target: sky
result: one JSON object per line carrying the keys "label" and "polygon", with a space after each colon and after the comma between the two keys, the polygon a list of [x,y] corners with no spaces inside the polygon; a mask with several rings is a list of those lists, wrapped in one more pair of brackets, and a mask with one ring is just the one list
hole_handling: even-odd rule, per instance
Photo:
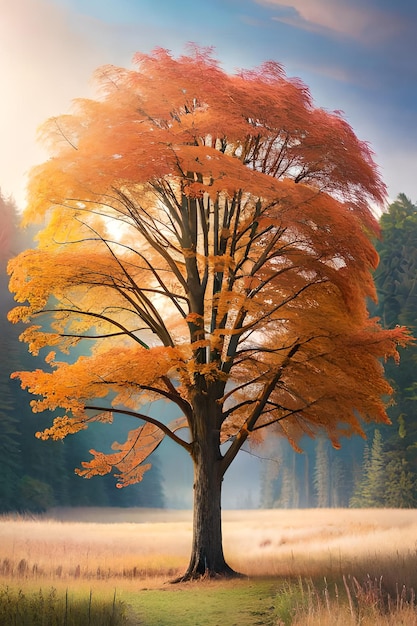
{"label": "sky", "polygon": [[135,51],[148,52],[159,46],[168,49],[176,56],[184,53],[188,42],[212,47],[223,68],[230,73],[242,68],[252,68],[269,59],[282,63],[288,75],[301,78],[309,87],[316,105],[331,110],[341,110],[360,138],[370,143],[391,199],[404,192],[414,203],[417,199],[417,2],[410,0],[15,0],[0,0],[0,68],[1,82],[0,113],[0,188],[5,196],[12,195],[20,208],[24,208],[26,176],[31,167],[48,157],[36,140],[38,126],[49,117],[70,111],[71,101],[76,97],[95,96],[91,78],[96,68],[107,63],[129,67]]}

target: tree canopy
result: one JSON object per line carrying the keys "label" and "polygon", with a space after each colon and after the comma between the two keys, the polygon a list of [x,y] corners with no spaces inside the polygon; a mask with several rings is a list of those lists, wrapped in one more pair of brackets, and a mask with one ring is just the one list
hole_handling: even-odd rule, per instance
{"label": "tree canopy", "polygon": [[[79,473],[88,476],[116,470],[121,487],[140,480],[149,466],[145,459],[167,435],[191,454],[195,466],[195,518],[193,554],[187,575],[227,571],[221,551],[220,494],[221,478],[248,437],[257,442],[267,431],[286,436],[296,449],[301,436],[325,432],[336,447],[342,435],[363,434],[362,420],[387,423],[386,400],[392,390],[385,378],[381,359],[398,357],[397,346],[409,342],[405,328],[384,329],[368,313],[366,299],[375,297],[372,273],[379,261],[372,242],[379,228],[370,206],[382,203],[386,194],[367,143],[359,141],[341,114],[316,108],[304,83],[287,77],[280,65],[271,61],[254,70],[226,74],[208,50],[196,48],[176,60],[166,49],[135,56],[135,70],[106,66],[96,73],[101,95],[95,100],[76,100],[73,113],[48,120],[41,131],[52,157],[32,171],[25,222],[44,222],[37,248],[24,252],[10,263],[10,287],[20,305],[9,314],[12,321],[32,322],[21,336],[34,354],[48,347],[45,369],[15,374],[37,398],[32,403],[34,412],[63,408],[64,414],[38,436],[60,438],[85,428],[92,420],[110,421],[121,412],[139,418],[140,424],[110,455],[94,451]],[[176,404],[183,416],[171,423],[148,412],[147,404],[161,398]],[[82,342],[91,346],[84,356],[71,360],[71,349]]]}

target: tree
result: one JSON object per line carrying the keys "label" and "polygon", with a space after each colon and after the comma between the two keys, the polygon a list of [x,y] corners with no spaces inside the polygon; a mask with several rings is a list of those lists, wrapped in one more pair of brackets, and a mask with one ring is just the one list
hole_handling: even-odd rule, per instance
{"label": "tree", "polygon": [[314,477],[314,483],[317,499],[317,507],[322,508],[329,507],[330,503],[331,479],[328,444],[328,440],[323,437],[318,437],[316,449],[316,459]]}
{"label": "tree", "polygon": [[[375,272],[375,280],[378,296],[378,304],[375,308],[375,314],[382,318],[386,326],[394,327],[398,324],[406,324],[415,335],[417,327],[417,207],[404,194],[400,194],[382,215],[380,221],[382,238],[377,243],[376,248],[380,256],[380,263]],[[384,439],[384,448],[387,454],[387,483],[386,493],[390,506],[412,506],[417,499],[417,457],[416,398],[415,367],[417,356],[417,349],[415,343],[403,352],[400,348],[401,358],[401,365],[398,369],[387,363],[386,374],[395,390],[396,402],[389,410],[389,415],[396,428],[381,431]]]}
{"label": "tree", "polygon": [[371,450],[365,448],[364,453],[362,476],[350,501],[350,506],[361,508],[384,507],[386,495],[385,493],[386,479],[386,455],[384,451],[384,446],[381,433],[377,428],[374,433]]}
{"label": "tree", "polygon": [[414,329],[417,328],[416,312],[417,308],[417,208],[404,194],[400,194],[381,217],[380,222],[383,237],[376,247],[380,257],[380,262],[375,274],[375,282],[378,290],[379,300],[376,311],[383,319],[386,327],[403,322]]}
{"label": "tree", "polygon": [[15,233],[16,235],[18,221],[17,216],[17,210],[14,201],[11,199],[6,199],[0,191],[0,213],[1,217],[0,228],[0,262],[1,276],[4,275],[6,262],[11,258],[15,244]]}
{"label": "tree", "polygon": [[367,506],[366,501],[369,496],[369,490],[367,494],[367,478],[370,466],[370,451],[368,442],[367,441],[364,447],[361,471],[357,474],[353,492],[348,505],[353,508],[363,508]]}
{"label": "tree", "polygon": [[[34,321],[21,336],[34,354],[46,346],[52,347],[43,370],[16,373],[23,386],[39,397],[31,402],[34,412],[61,408],[66,412],[38,436],[58,439],[84,429],[93,421],[110,422],[125,413],[140,421],[111,455],[95,451],[77,472],[87,477],[116,470],[120,487],[140,480],[150,464],[143,461],[167,436],[191,456],[194,468],[194,515],[192,553],[182,581],[203,575],[235,575],[223,557],[221,521],[221,485],[225,473],[248,438],[256,443],[267,430],[287,437],[296,450],[300,436],[325,431],[336,447],[342,435],[363,433],[361,421],[388,422],[383,398],[391,394],[380,360],[397,356],[397,344],[406,345],[409,336],[405,329],[384,330],[367,313],[366,298],[375,296],[371,272],[378,261],[371,239],[379,229],[368,204],[383,201],[385,191],[367,145],[359,141],[341,115],[314,108],[308,90],[300,81],[287,78],[279,65],[270,61],[258,69],[231,75],[223,72],[209,50],[196,48],[176,60],[165,49],[135,56],[136,70],[105,66],[98,75],[102,95],[96,100],[77,100],[73,114],[48,120],[43,130],[52,158],[32,171],[25,222],[46,220],[37,249],[26,251],[10,263],[11,287],[19,304],[10,314],[11,321]],[[175,404],[183,416],[171,422],[140,408],[160,398]],[[90,353],[71,362],[60,360],[56,351],[69,352],[79,343],[91,343]]]}
{"label": "tree", "polygon": [[384,486],[385,495],[384,502],[385,506],[392,508],[415,508],[417,503],[416,494],[417,487],[415,474],[409,470],[409,464],[406,459],[395,454],[392,459],[388,463],[386,469],[386,482]]}

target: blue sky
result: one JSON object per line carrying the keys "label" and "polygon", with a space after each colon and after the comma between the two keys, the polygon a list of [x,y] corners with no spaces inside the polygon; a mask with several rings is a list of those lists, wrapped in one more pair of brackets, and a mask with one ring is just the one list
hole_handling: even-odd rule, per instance
{"label": "blue sky", "polygon": [[36,128],[49,116],[67,112],[72,98],[94,94],[90,79],[95,67],[107,63],[128,66],[135,51],[149,52],[156,47],[169,48],[175,55],[183,53],[187,41],[214,47],[216,56],[227,71],[253,67],[270,58],[281,62],[290,76],[298,76],[308,85],[316,104],[325,108],[341,110],[360,138],[371,143],[391,198],[403,191],[416,203],[417,194],[417,2],[410,0],[182,0],[12,0],[0,0],[0,70],[2,77],[2,93],[0,104],[0,186],[5,194],[13,193],[20,207],[24,205],[25,175],[29,168],[46,156],[35,142]]}

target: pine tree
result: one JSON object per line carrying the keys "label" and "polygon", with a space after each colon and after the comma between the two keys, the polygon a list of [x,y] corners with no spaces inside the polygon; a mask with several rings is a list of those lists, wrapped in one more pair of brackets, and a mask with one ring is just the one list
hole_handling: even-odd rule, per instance
{"label": "pine tree", "polygon": [[386,455],[384,451],[382,436],[380,430],[376,429],[374,435],[371,448],[369,452],[365,447],[364,456],[363,473],[362,478],[350,501],[350,506],[360,508],[384,507],[385,503],[386,465]]}
{"label": "pine tree", "polygon": [[317,501],[317,507],[322,508],[328,507],[330,503],[330,471],[329,458],[328,441],[323,437],[318,437],[316,444],[316,457],[314,477],[314,484]]}
{"label": "pine tree", "polygon": [[345,472],[342,460],[339,456],[333,455],[330,462],[330,472],[331,480],[330,489],[329,506],[336,508],[343,506],[343,495],[346,490],[345,477]]}
{"label": "pine tree", "polygon": [[281,508],[286,509],[293,508],[294,490],[294,479],[292,471],[290,467],[284,467],[282,471],[281,479],[280,484],[280,491],[278,496],[274,503],[274,508]]}
{"label": "pine tree", "polygon": [[274,496],[275,484],[278,478],[281,466],[280,462],[274,459],[269,459],[264,461],[260,477],[260,507],[266,509],[273,508],[275,499]]}
{"label": "pine tree", "polygon": [[392,508],[415,508],[417,504],[416,495],[417,483],[415,474],[409,470],[407,459],[396,456],[388,462],[386,469],[385,501],[384,499],[385,506]]}

